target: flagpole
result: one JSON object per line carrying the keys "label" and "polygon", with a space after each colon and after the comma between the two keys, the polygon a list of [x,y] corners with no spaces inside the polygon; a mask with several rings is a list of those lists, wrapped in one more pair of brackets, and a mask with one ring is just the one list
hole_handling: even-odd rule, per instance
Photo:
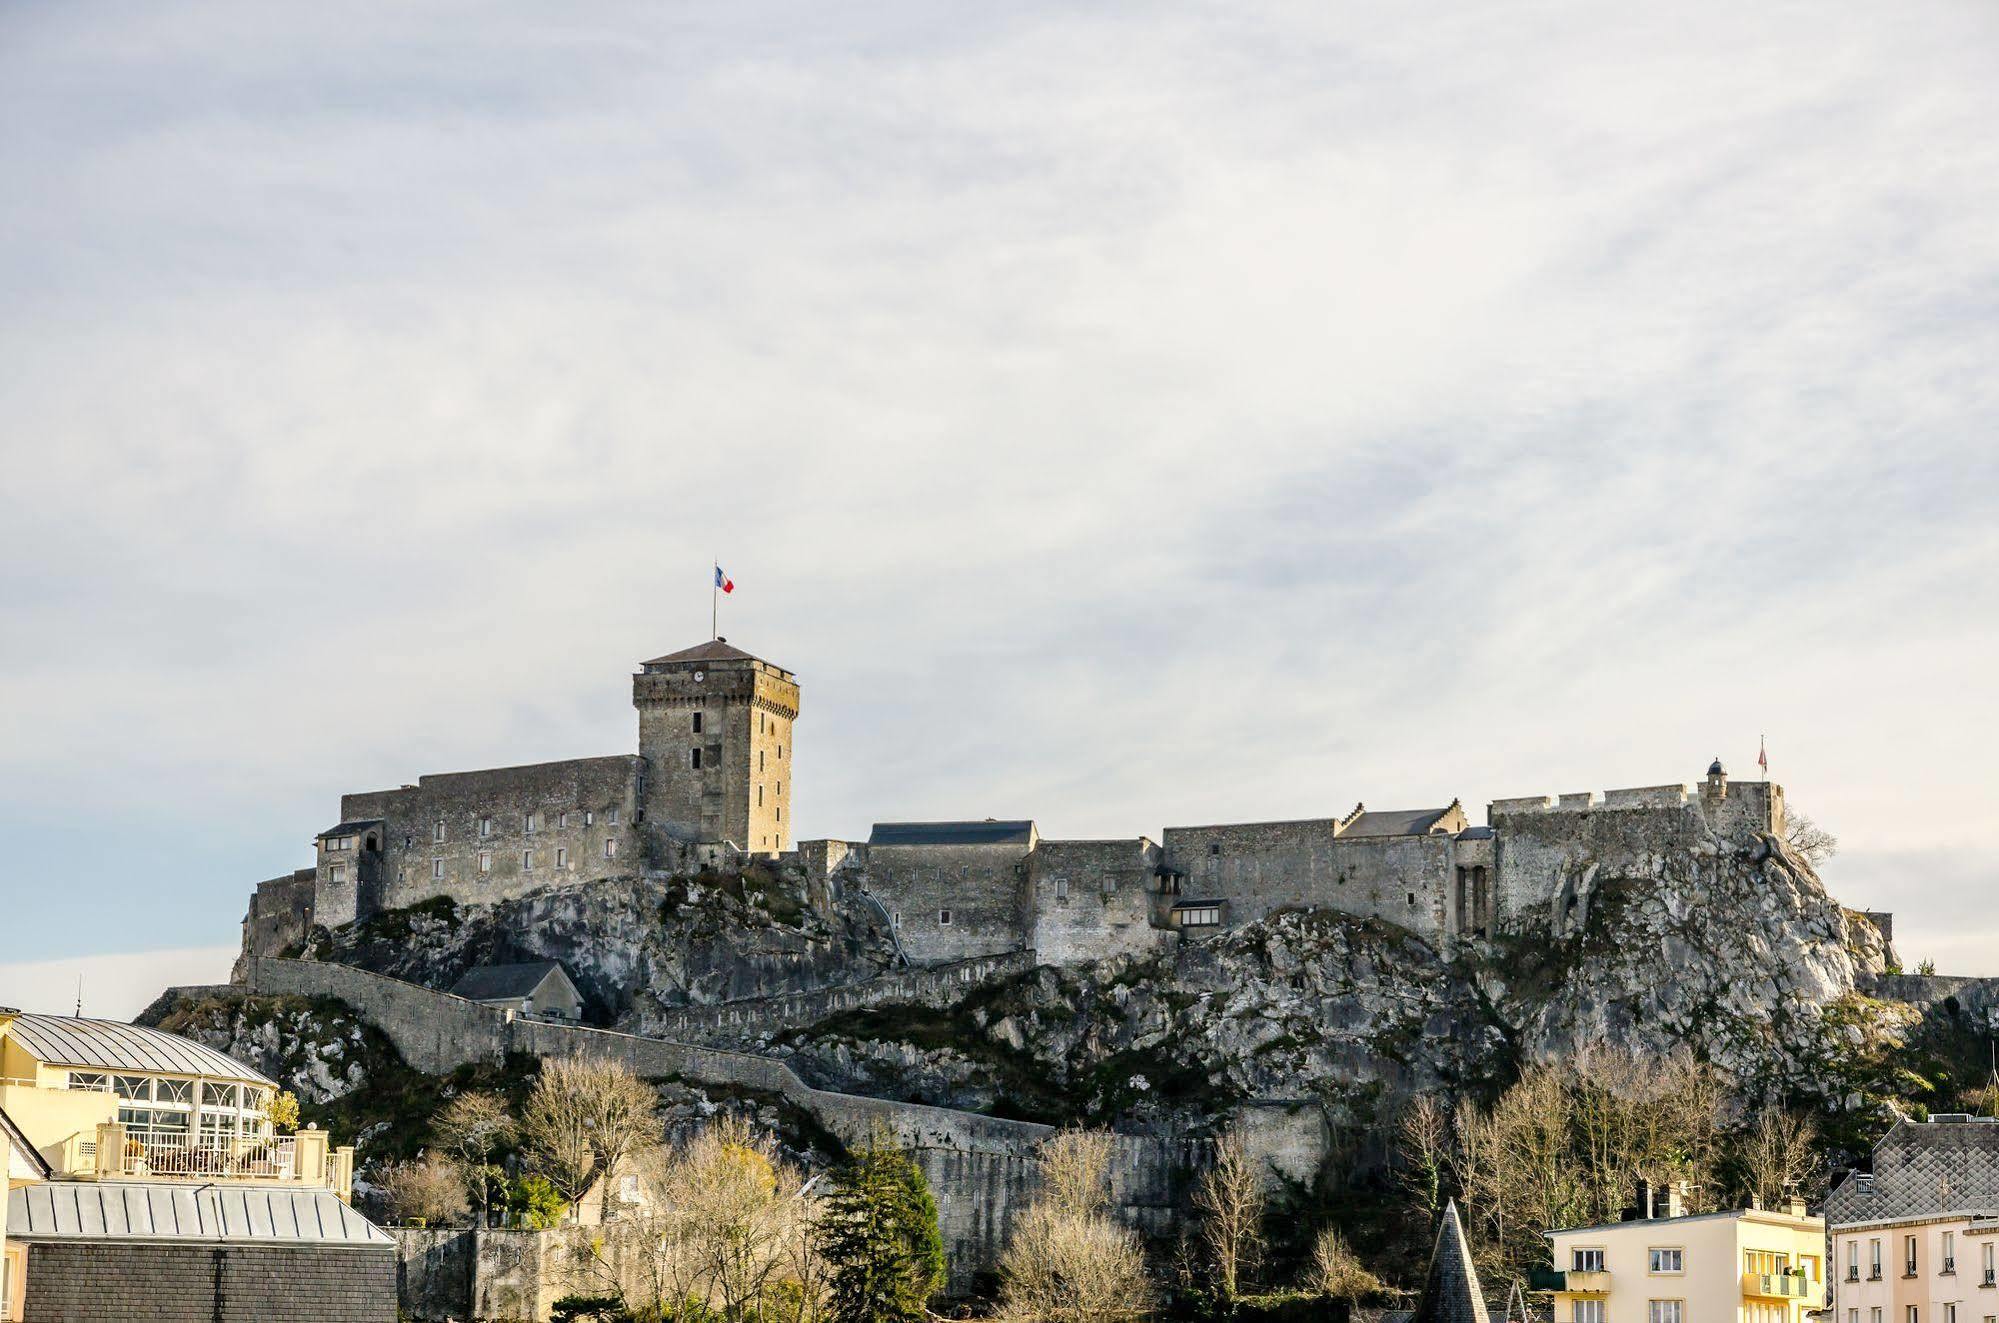
{"label": "flagpole", "polygon": [[711,639],[719,638],[718,612],[719,592],[719,561],[717,557],[711,564]]}

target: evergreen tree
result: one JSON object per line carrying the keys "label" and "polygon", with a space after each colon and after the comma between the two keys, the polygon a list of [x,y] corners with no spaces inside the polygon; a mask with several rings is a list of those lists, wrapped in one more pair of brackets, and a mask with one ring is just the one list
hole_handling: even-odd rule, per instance
{"label": "evergreen tree", "polygon": [[913,1323],[924,1318],[926,1301],[944,1282],[944,1258],[936,1204],[923,1175],[913,1159],[879,1131],[837,1172],[821,1218],[821,1251],[828,1266],[831,1323]]}

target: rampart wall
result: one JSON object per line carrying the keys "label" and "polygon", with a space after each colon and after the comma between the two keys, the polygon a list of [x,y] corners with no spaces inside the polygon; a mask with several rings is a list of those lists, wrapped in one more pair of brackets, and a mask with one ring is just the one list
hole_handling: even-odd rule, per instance
{"label": "rampart wall", "polygon": [[869,845],[864,884],[890,911],[902,949],[911,961],[922,963],[953,961],[1023,949],[1027,944],[1026,863],[1029,852],[1025,842],[991,844]]}
{"label": "rampart wall", "polygon": [[1988,1032],[1999,1033],[1999,978],[1910,974],[1880,975],[1867,988],[1868,994],[1881,999],[1912,1004],[1927,1010],[1945,1007],[1954,1000],[1958,1009],[1983,1025]]}
{"label": "rampart wall", "polygon": [[1370,837],[1336,837],[1336,819],[1169,828],[1163,833],[1167,865],[1183,873],[1182,893],[1185,898],[1222,898],[1230,903],[1230,924],[1239,926],[1288,907],[1324,907],[1394,923],[1432,939],[1449,931],[1448,884],[1453,875],[1453,839],[1447,834]]}
{"label": "rampart wall", "polygon": [[1713,867],[1710,831],[1698,792],[1684,784],[1493,801],[1487,813],[1495,833],[1498,923],[1504,932],[1568,934],[1585,923],[1598,883],[1608,880],[1658,878],[1668,868]]}
{"label": "rampart wall", "polygon": [[[820,1090],[807,1085],[784,1063],[770,1058],[598,1029],[517,1018],[510,1013],[345,965],[272,958],[246,960],[246,992],[334,998],[345,1002],[387,1035],[410,1064],[427,1073],[446,1073],[464,1062],[501,1060],[507,1052],[620,1061],[645,1078],[671,1077],[777,1094],[803,1109],[845,1144],[864,1140],[879,1127],[916,1153],[937,1196],[942,1230],[950,1257],[951,1290],[966,1292],[976,1274],[996,1264],[1012,1214],[1032,1187],[1035,1147],[1054,1132],[1048,1126],[917,1104]],[[1113,1174],[1114,1196],[1128,1222],[1148,1231],[1162,1231],[1183,1199],[1188,1174],[1207,1159],[1203,1141],[1119,1135]]]}

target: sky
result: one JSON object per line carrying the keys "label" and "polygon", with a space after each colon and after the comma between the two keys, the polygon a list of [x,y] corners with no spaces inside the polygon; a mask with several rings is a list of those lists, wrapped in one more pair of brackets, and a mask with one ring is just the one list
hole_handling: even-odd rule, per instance
{"label": "sky", "polygon": [[711,560],[733,576],[721,633],[800,675],[797,835],[860,837],[875,819],[1031,815],[1054,836],[1154,835],[1167,824],[1288,818],[1534,794],[1697,780],[1712,756],[1749,775],[1762,737],[1791,801],[1841,840],[1825,880],[1846,904],[1893,911],[1904,960],[1999,975],[1999,811],[1992,798],[1999,585],[1999,9],[1983,0],[1604,6],[1582,0],[1409,4],[347,4],[9,2],[0,17],[0,595],[0,1003],[48,1009],[131,1015],[164,984],[224,978],[253,884],[306,864],[341,795],[439,772],[635,750],[628,675],[638,661],[707,637]]}

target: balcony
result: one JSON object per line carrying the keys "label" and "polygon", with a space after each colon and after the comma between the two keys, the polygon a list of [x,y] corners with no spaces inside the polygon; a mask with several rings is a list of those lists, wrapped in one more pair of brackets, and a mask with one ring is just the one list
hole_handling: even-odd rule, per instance
{"label": "balcony", "polygon": [[1529,1272],[1528,1285],[1530,1290],[1579,1294],[1608,1294],[1611,1283],[1611,1274],[1606,1270],[1576,1270],[1534,1269]]}
{"label": "balcony", "polygon": [[1808,1298],[1811,1292],[1811,1280],[1800,1274],[1785,1273],[1773,1274],[1743,1273],[1741,1280],[1741,1290],[1744,1297],[1764,1299],[1801,1300]]}
{"label": "balcony", "polygon": [[353,1148],[330,1149],[327,1132],[307,1129],[294,1135],[245,1140],[195,1139],[185,1134],[165,1135],[129,1130],[117,1122],[99,1125],[95,1139],[79,1134],[66,1145],[67,1170],[75,1175],[104,1180],[131,1180],[300,1184],[329,1189],[344,1200],[352,1198]]}

